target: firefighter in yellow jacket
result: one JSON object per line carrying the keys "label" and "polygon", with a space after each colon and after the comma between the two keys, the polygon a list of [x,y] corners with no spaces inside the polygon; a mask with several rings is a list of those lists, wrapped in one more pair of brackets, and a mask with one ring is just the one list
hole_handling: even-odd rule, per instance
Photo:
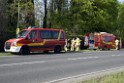
{"label": "firefighter in yellow jacket", "polygon": [[120,49],[119,48],[119,40],[117,39],[115,40],[116,50]]}
{"label": "firefighter in yellow jacket", "polygon": [[80,46],[81,42],[80,38],[77,37],[75,41],[75,51],[79,51],[80,50]]}
{"label": "firefighter in yellow jacket", "polygon": [[67,53],[68,48],[67,50],[67,40],[66,38],[65,43],[64,49]]}
{"label": "firefighter in yellow jacket", "polygon": [[76,41],[75,43],[75,38],[72,38],[71,43],[71,51],[74,51],[75,49],[75,45]]}

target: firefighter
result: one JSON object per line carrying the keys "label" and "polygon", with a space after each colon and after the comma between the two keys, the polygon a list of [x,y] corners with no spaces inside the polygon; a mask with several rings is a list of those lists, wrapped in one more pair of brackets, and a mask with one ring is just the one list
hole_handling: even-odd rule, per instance
{"label": "firefighter", "polygon": [[74,51],[75,49],[75,38],[72,38],[71,43],[71,51]]}
{"label": "firefighter", "polygon": [[120,49],[118,48],[119,46],[119,40],[117,39],[115,40],[116,50]]}
{"label": "firefighter", "polygon": [[88,36],[85,36],[84,46],[88,46],[89,42],[88,41]]}
{"label": "firefighter", "polygon": [[80,38],[77,37],[75,41],[75,51],[79,51],[80,50],[80,46],[81,42]]}
{"label": "firefighter", "polygon": [[67,51],[70,51],[71,45],[71,40],[69,38],[67,41]]}
{"label": "firefighter", "polygon": [[16,28],[16,36],[17,38],[20,31],[20,28]]}
{"label": "firefighter", "polygon": [[64,48],[66,52],[68,51],[67,46],[67,39],[65,40],[65,44]]}
{"label": "firefighter", "polygon": [[29,26],[28,29],[31,29],[33,27]]}
{"label": "firefighter", "polygon": [[71,45],[71,40],[70,39],[66,39],[65,49],[66,53],[68,51],[70,51]]}

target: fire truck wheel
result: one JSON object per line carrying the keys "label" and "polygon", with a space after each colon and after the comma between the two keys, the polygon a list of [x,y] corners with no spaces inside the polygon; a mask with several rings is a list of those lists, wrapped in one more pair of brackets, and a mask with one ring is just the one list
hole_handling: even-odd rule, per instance
{"label": "fire truck wheel", "polygon": [[54,53],[60,53],[61,51],[61,46],[55,46],[54,51]]}
{"label": "fire truck wheel", "polygon": [[108,50],[111,50],[109,47]]}
{"label": "fire truck wheel", "polygon": [[101,49],[100,45],[99,47],[98,45],[98,49]]}
{"label": "fire truck wheel", "polygon": [[29,50],[28,46],[23,46],[20,51],[19,54],[23,55],[27,55],[30,54],[30,50]]}
{"label": "fire truck wheel", "polygon": [[48,53],[50,51],[43,51],[43,53]]}
{"label": "fire truck wheel", "polygon": [[103,46],[102,50],[106,50],[108,48],[105,46]]}
{"label": "fire truck wheel", "polygon": [[93,49],[95,51],[98,49]]}

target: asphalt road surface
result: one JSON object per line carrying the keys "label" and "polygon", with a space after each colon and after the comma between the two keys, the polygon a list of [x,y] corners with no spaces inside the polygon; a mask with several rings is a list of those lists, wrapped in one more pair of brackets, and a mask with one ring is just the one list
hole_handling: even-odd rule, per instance
{"label": "asphalt road surface", "polygon": [[89,74],[89,73],[101,71],[114,68],[120,67],[124,67],[124,51],[122,50],[118,51],[102,51],[86,52],[70,53],[52,54],[34,54],[26,56],[8,56],[0,57],[0,83],[54,83],[57,81],[61,80],[66,79],[77,76]]}

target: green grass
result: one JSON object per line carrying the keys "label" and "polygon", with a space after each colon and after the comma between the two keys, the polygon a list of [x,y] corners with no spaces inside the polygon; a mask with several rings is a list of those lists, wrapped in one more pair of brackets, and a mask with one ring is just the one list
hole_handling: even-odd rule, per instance
{"label": "green grass", "polygon": [[78,83],[124,83],[124,72],[121,72],[113,75],[109,75],[101,77],[100,77],[93,79],[80,82]]}
{"label": "green grass", "polygon": [[0,56],[12,56],[12,54],[11,53],[1,52],[0,51]]}

